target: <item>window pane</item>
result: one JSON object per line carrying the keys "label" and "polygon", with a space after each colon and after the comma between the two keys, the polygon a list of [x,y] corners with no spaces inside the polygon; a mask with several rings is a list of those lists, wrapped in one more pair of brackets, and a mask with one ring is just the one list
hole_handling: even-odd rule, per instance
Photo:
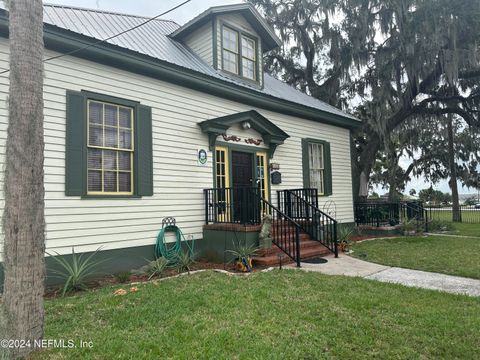
{"label": "window pane", "polygon": [[108,171],[104,171],[104,192],[117,192],[117,172]]}
{"label": "window pane", "polygon": [[127,129],[120,129],[119,138],[120,143],[119,144],[119,148],[126,149],[132,149],[132,134],[131,130]]}
{"label": "window pane", "polygon": [[123,173],[121,172],[118,174],[119,178],[119,191],[122,192],[131,192],[131,173]]}
{"label": "window pane", "polygon": [[99,124],[103,124],[103,104],[101,103],[90,101],[89,104],[89,121],[90,123]]}
{"label": "window pane", "polygon": [[105,127],[104,132],[105,130],[105,142],[104,147],[109,147],[118,148],[118,130],[117,128],[113,128]]}
{"label": "window pane", "polygon": [[103,128],[95,125],[90,125],[89,128],[89,145],[96,146],[103,146]]}
{"label": "window pane", "polygon": [[238,61],[238,57],[237,55],[224,50],[223,53],[223,66],[224,70],[237,74],[238,74],[238,67],[237,65]]}
{"label": "window pane", "polygon": [[115,126],[119,126],[117,124],[117,106],[116,106],[105,104],[105,125]]}
{"label": "window pane", "polygon": [[252,61],[244,58],[242,64],[243,65],[242,70],[242,75],[247,78],[251,79],[255,79],[255,71],[254,66],[255,68],[255,63]]}
{"label": "window pane", "polygon": [[119,111],[119,125],[120,127],[131,128],[131,109],[125,108],[120,108]]}
{"label": "window pane", "polygon": [[255,41],[246,37],[242,37],[242,56],[252,60],[255,60]]}
{"label": "window pane", "polygon": [[238,54],[238,36],[237,32],[236,32],[225,27],[224,26],[223,33],[223,46],[224,48],[234,52]]}
{"label": "window pane", "polygon": [[103,150],[103,166],[104,170],[116,170],[117,168],[117,153],[116,151],[108,150]]}
{"label": "window pane", "polygon": [[97,191],[101,192],[102,190],[102,180],[101,171],[89,170],[88,173],[88,191]]}
{"label": "window pane", "polygon": [[118,169],[121,170],[125,170],[130,171],[131,169],[131,153],[129,152],[125,152],[122,151],[118,152]]}
{"label": "window pane", "polygon": [[102,150],[98,149],[90,148],[88,150],[88,168],[91,169],[102,169]]}

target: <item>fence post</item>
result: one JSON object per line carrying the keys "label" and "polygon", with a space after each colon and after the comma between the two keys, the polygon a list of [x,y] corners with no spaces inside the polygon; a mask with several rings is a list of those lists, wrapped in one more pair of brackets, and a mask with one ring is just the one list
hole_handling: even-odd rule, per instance
{"label": "fence post", "polygon": [[334,227],[334,248],[335,258],[338,258],[338,245],[337,230],[337,226],[338,224],[335,220]]}
{"label": "fence post", "polygon": [[296,253],[297,267],[301,268],[300,250],[300,238],[299,229],[297,225],[295,228],[296,240],[295,238],[296,244]]}

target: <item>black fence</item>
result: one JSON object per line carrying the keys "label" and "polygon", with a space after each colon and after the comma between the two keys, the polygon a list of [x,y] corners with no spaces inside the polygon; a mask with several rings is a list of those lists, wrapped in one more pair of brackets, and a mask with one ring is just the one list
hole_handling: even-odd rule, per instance
{"label": "black fence", "polygon": [[414,224],[418,228],[423,228],[427,231],[428,221],[428,214],[424,207],[422,202],[415,201],[405,202],[387,202],[373,201],[371,202],[355,203],[354,209],[355,213],[355,221],[357,225],[367,225],[376,227],[391,226],[395,226],[402,223],[404,224],[409,222]]}
{"label": "black fence", "polygon": [[480,207],[471,205],[461,205],[458,210],[454,210],[452,206],[442,207],[425,207],[426,212],[429,219],[434,220],[440,221],[451,222],[455,220],[462,223],[473,224],[480,224]]}
{"label": "black fence", "polygon": [[213,188],[204,190],[205,206],[205,224],[216,223],[258,224],[261,224],[263,202],[262,204],[259,187],[236,187],[234,188]]}

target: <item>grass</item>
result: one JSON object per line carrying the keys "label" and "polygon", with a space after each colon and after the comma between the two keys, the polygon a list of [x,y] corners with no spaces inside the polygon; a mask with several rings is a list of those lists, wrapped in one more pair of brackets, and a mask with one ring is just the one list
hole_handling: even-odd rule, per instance
{"label": "grass", "polygon": [[417,289],[356,278],[337,277],[291,270],[278,270],[266,273],[257,273],[247,277],[235,277],[217,273],[207,272],[139,286],[139,291],[118,297],[111,295],[116,288],[107,288],[62,299],[46,301],[46,339],[92,340],[94,348],[52,349],[35,354],[32,359],[154,359],[167,358],[196,359],[228,358],[241,359],[317,359],[328,358],[351,359],[389,358],[402,359],[427,358],[476,358],[480,345],[480,301],[476,298]]}
{"label": "grass", "polygon": [[470,237],[472,238],[451,237],[435,235],[426,237],[418,236],[383,239],[362,242],[352,245],[352,256],[376,263],[393,266],[428,271],[480,279],[480,264],[479,260],[480,252],[480,238]]}
{"label": "grass", "polygon": [[454,229],[455,230],[447,233],[458,235],[476,237],[480,237],[480,224],[476,224],[456,223],[450,223]]}

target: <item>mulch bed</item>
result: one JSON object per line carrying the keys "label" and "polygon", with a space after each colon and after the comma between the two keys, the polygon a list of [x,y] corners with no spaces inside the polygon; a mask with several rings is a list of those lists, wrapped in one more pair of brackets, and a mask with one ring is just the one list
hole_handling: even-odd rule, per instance
{"label": "mulch bed", "polygon": [[[150,279],[145,275],[140,276],[136,275],[130,275],[128,282],[121,282],[113,275],[98,277],[89,284],[88,290],[96,290],[107,286],[118,285],[128,287],[130,284],[146,282],[159,278],[157,276]],[[234,273],[241,273],[235,267],[234,263],[222,263],[210,262],[206,260],[199,260],[193,264],[191,271],[197,270],[222,269]],[[59,285],[55,287],[51,287],[46,289],[44,297],[46,299],[54,299],[62,296],[62,289]],[[166,270],[161,278],[166,278],[178,275],[178,270],[171,268]],[[251,272],[258,272],[263,270],[268,267],[260,266],[255,266]],[[73,295],[77,293],[81,293],[83,291],[76,291],[78,292],[69,293],[69,295]]]}

